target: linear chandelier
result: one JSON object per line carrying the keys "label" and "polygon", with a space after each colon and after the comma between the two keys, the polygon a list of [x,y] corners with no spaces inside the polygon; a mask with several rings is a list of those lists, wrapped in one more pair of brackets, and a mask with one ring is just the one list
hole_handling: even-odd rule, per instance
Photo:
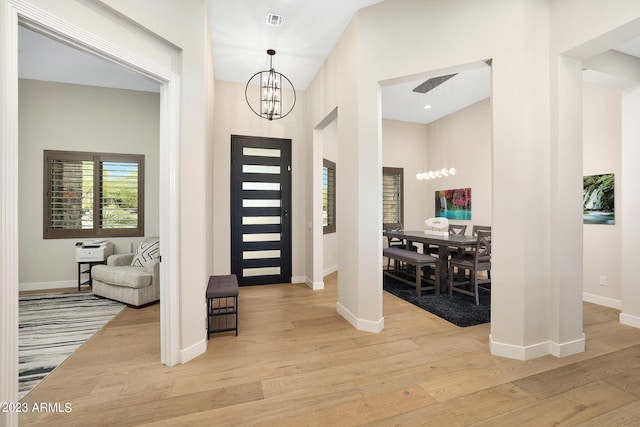
{"label": "linear chandelier", "polygon": [[[270,121],[284,118],[291,113],[295,105],[296,99],[296,94],[294,86],[288,78],[283,74],[275,71],[272,64],[273,57],[277,51],[270,49],[266,51],[270,58],[270,65],[269,70],[259,71],[250,78],[245,88],[245,98],[251,110],[257,115]],[[292,95],[286,94],[290,91],[283,91],[283,84],[291,88],[290,92]],[[259,84],[251,84],[257,78]],[[257,91],[249,89],[258,87]]]}
{"label": "linear chandelier", "polygon": [[439,178],[449,176],[455,175],[457,172],[455,168],[443,168],[439,170],[424,172],[416,174],[416,178],[419,180],[427,180]]}

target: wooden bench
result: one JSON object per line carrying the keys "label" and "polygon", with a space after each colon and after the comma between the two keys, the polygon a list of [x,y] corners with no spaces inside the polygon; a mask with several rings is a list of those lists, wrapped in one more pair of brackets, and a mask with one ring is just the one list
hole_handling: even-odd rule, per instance
{"label": "wooden bench", "polygon": [[[440,288],[439,284],[440,270],[440,259],[429,255],[394,247],[383,249],[383,256],[387,257],[394,260],[406,263],[415,267],[415,283],[401,276],[395,272],[385,271],[385,275],[416,287],[417,296],[421,296],[421,291],[426,290],[434,290],[435,294],[439,294]],[[423,286],[422,267],[429,266],[435,266],[435,272],[433,284],[429,286]]]}
{"label": "wooden bench", "polygon": [[238,296],[239,292],[237,278],[235,274],[228,275],[210,276],[206,292],[208,317],[207,322],[207,340],[211,333],[231,331],[235,331],[235,335],[238,336],[238,321],[237,317],[238,311]]}

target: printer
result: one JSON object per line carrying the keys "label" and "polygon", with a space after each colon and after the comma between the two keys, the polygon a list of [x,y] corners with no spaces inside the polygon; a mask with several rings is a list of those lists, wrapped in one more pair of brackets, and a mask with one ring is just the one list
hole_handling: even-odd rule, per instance
{"label": "printer", "polygon": [[82,263],[97,262],[104,262],[109,255],[113,254],[113,243],[106,240],[94,240],[90,241],[76,242],[76,262]]}

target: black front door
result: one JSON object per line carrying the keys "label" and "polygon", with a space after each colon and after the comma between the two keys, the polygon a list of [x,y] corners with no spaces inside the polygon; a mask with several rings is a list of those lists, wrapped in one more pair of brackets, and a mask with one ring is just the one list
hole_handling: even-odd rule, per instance
{"label": "black front door", "polygon": [[287,283],[291,282],[291,140],[232,135],[231,142],[231,270],[237,277],[240,285]]}

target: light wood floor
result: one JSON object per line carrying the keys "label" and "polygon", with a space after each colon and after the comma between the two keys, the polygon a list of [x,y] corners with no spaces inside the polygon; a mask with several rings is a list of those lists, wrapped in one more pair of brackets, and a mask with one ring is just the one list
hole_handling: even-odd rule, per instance
{"label": "light wood floor", "polygon": [[491,356],[488,349],[489,324],[460,329],[391,295],[384,293],[385,330],[378,334],[358,332],[336,313],[336,275],[328,276],[325,291],[311,291],[303,284],[244,287],[240,293],[240,336],[229,333],[212,335],[207,352],[185,365],[170,367],[159,364],[159,305],[138,310],[127,308],[77,351],[23,400],[30,405],[41,402],[71,403],[71,413],[28,413],[20,416],[20,425],[73,426],[115,425],[220,426],[228,425],[317,426],[463,425],[516,426],[582,425],[587,426],[640,425],[640,330],[618,324],[618,311],[585,303],[584,328],[587,338],[587,351],[564,359],[548,356],[524,362]]}

